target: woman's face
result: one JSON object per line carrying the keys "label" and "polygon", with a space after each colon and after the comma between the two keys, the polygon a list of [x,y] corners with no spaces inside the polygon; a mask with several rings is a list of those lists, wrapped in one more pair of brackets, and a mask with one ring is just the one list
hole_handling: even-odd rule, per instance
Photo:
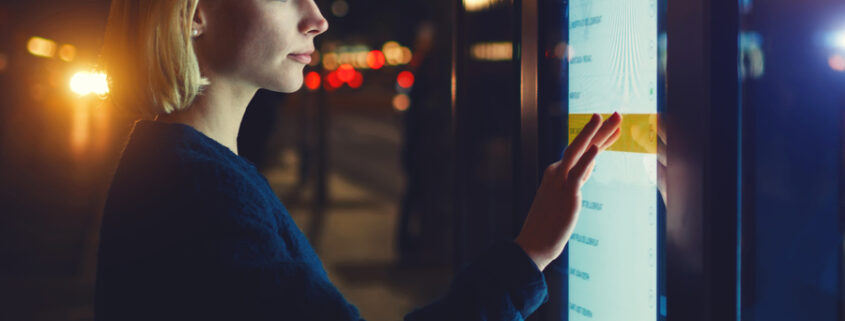
{"label": "woman's face", "polygon": [[221,76],[261,88],[281,92],[294,92],[302,86],[304,66],[310,62],[311,54],[314,50],[313,38],[327,30],[328,24],[320,12],[313,0],[200,0],[197,24],[201,33],[195,41],[197,54],[203,67],[203,74],[210,77]]}

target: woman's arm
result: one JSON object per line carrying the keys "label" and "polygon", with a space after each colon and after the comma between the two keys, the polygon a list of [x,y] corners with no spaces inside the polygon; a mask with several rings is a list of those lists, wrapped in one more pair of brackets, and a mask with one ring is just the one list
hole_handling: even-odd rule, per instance
{"label": "woman's arm", "polygon": [[413,312],[406,317],[407,321],[428,320],[524,320],[547,300],[547,286],[541,271],[561,254],[574,229],[581,203],[580,190],[593,168],[595,157],[615,142],[621,134],[619,129],[622,119],[619,114],[615,114],[602,124],[600,115],[595,115],[567,149],[560,161],[548,167],[521,232],[514,242],[509,242],[495,247],[463,271],[456,277],[448,294],[433,304]]}
{"label": "woman's arm", "polygon": [[[360,320],[358,312],[332,285],[315,254],[289,217],[272,215],[277,209],[268,210],[269,200],[278,201],[268,186],[257,187],[226,166],[198,162],[163,176],[185,184],[172,186],[153,182],[146,202],[136,202],[137,193],[127,193],[126,205],[112,210],[129,211],[103,229],[114,231],[101,254],[100,289],[99,320],[181,320],[188,319],[221,320],[235,319],[250,320]],[[407,320],[523,320],[547,300],[547,288],[541,270],[562,251],[573,229],[579,207],[579,190],[596,154],[615,140],[621,117],[615,116],[599,128],[600,118],[596,115],[569,148],[562,160],[551,167],[547,172],[522,231],[515,242],[508,242],[493,248],[456,277],[449,293],[442,299],[407,316]],[[127,216],[138,218],[142,225],[126,221]],[[137,192],[137,183],[126,187]],[[586,152],[588,145],[601,146]]]}

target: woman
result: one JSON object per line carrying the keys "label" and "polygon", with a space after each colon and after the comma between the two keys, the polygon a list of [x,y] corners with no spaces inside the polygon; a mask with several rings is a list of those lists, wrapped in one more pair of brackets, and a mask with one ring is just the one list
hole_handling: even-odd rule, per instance
{"label": "woman", "polygon": [[[291,93],[301,87],[303,67],[310,61],[314,38],[328,29],[327,23],[312,0],[113,0],[103,53],[104,65],[110,77],[114,103],[156,119],[136,122],[113,180],[104,214],[98,265],[96,316],[98,320],[359,320],[358,314],[329,281],[319,259],[262,176],[251,164],[237,155],[236,137],[248,102],[259,88]],[[596,114],[560,160],[548,168],[520,236],[514,241],[499,245],[457,276],[449,293],[440,300],[408,315],[407,320],[522,320],[546,300],[546,286],[541,271],[561,253],[573,229],[580,204],[579,191],[598,153],[617,139],[621,117],[616,114],[603,124]]]}

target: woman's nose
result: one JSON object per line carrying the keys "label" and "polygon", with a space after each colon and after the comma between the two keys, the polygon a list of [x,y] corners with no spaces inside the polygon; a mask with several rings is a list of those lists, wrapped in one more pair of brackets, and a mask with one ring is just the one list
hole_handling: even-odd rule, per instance
{"label": "woman's nose", "polygon": [[328,23],[322,14],[314,1],[305,1],[306,3],[304,19],[300,23],[299,28],[302,33],[313,36],[316,36],[325,32],[328,28]]}

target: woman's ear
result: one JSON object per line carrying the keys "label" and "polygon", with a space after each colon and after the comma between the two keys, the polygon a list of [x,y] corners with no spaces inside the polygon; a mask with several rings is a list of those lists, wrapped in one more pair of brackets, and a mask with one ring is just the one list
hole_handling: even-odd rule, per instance
{"label": "woman's ear", "polygon": [[203,2],[199,2],[193,15],[193,19],[191,25],[191,36],[195,38],[200,36],[205,33],[207,18],[207,14],[206,9],[203,4]]}

